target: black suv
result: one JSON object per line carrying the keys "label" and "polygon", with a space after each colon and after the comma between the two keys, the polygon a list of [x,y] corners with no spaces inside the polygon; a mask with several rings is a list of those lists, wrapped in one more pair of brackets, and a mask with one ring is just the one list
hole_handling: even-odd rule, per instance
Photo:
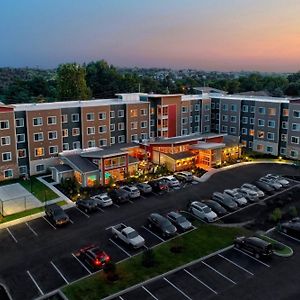
{"label": "black suv", "polygon": [[257,237],[247,237],[249,238],[243,237],[237,237],[234,243],[235,247],[249,253],[257,258],[257,259],[265,257],[270,257],[273,253],[273,249],[272,244],[261,239]]}
{"label": "black suv", "polygon": [[157,213],[152,213],[148,218],[148,227],[154,230],[159,232],[162,236],[166,237],[170,237],[175,235],[177,231],[177,228],[166,218]]}
{"label": "black suv", "polygon": [[45,206],[45,213],[48,218],[57,226],[60,226],[66,224],[70,222],[70,220],[68,216],[62,208],[56,204],[53,204]]}
{"label": "black suv", "polygon": [[86,213],[90,213],[97,210],[97,201],[93,199],[89,199],[85,200],[81,199],[76,202],[76,207],[86,212]]}
{"label": "black suv", "polygon": [[148,184],[153,188],[151,189],[155,192],[159,192],[168,191],[169,188],[167,183],[164,180],[160,179],[156,179],[158,180],[153,180],[148,182]]}
{"label": "black suv", "polygon": [[115,202],[118,204],[124,203],[129,201],[130,197],[129,198],[129,193],[123,189],[114,189],[109,192],[108,193],[109,197]]}

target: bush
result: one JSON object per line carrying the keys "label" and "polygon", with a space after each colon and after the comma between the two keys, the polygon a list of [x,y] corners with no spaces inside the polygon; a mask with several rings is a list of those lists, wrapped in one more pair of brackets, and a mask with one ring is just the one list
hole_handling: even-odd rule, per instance
{"label": "bush", "polygon": [[173,239],[170,244],[170,251],[173,253],[182,253],[184,249],[184,245],[181,238],[175,238],[177,239]]}
{"label": "bush", "polygon": [[106,275],[107,280],[110,281],[115,281],[119,279],[119,274],[118,276],[116,264],[112,262],[108,262],[103,268],[103,271]]}
{"label": "bush", "polygon": [[154,253],[153,249],[147,249],[143,252],[142,257],[142,265],[147,268],[153,267],[156,263],[155,253]]}
{"label": "bush", "polygon": [[298,212],[296,207],[294,206],[290,206],[288,212],[289,216],[293,218],[297,217],[298,216]]}
{"label": "bush", "polygon": [[282,216],[282,212],[280,208],[275,208],[271,214],[270,216],[270,220],[276,223],[277,222],[281,220]]}

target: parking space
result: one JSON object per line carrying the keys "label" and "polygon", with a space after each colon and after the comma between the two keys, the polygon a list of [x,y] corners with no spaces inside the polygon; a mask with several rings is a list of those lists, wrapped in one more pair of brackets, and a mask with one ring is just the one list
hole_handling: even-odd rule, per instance
{"label": "parking space", "polygon": [[26,240],[34,238],[37,236],[37,233],[25,223],[23,223],[21,224],[15,225],[8,228],[7,229],[9,233],[15,242],[21,242],[24,240]]}
{"label": "parking space", "polygon": [[149,248],[150,248],[162,242],[164,240],[156,234],[153,234],[148,228],[143,226],[144,227],[139,228],[139,233],[145,240],[145,245]]}
{"label": "parking space", "polygon": [[127,293],[121,296],[121,298],[115,298],[121,300],[122,297],[122,299],[127,300],[138,300],[136,299],[150,300],[157,299],[146,287],[142,286],[142,287],[135,289],[134,290]]}
{"label": "parking space", "polygon": [[86,219],[90,218],[90,216],[84,212],[79,209],[75,207],[65,210],[71,220],[72,220],[74,224],[86,222]]}
{"label": "parking space", "polygon": [[16,245],[16,242],[12,236],[9,232],[9,230],[5,229],[1,229],[0,232],[0,247],[1,251],[10,251],[8,250],[12,247]]}

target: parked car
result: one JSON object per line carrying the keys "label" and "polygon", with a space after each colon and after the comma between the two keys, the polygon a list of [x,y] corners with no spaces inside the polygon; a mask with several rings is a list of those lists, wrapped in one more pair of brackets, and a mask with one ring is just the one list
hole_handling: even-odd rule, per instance
{"label": "parked car", "polygon": [[177,228],[165,217],[157,213],[152,213],[148,218],[148,227],[154,230],[159,232],[162,236],[166,237],[170,237],[175,235],[177,231]]}
{"label": "parked car", "polygon": [[168,185],[168,186],[173,188],[176,187],[180,187],[180,182],[173,176],[165,176],[167,177],[163,177],[163,178]]}
{"label": "parked car", "polygon": [[124,203],[128,202],[130,198],[128,192],[123,189],[114,189],[109,192],[108,191],[108,196],[115,202],[118,204]]}
{"label": "parked car", "polygon": [[289,221],[280,223],[277,227],[277,230],[289,235],[296,238],[300,239],[300,218],[295,218]]}
{"label": "parked car", "polygon": [[193,181],[193,176],[191,172],[186,171],[182,171],[180,172],[176,172],[174,175],[174,177],[178,180],[185,182],[189,182]]}
{"label": "parked car", "polygon": [[249,201],[252,202],[258,201],[259,200],[258,193],[250,189],[244,188],[240,188],[236,189],[238,193],[239,193]]}
{"label": "parked car", "polygon": [[273,180],[274,180],[280,184],[284,187],[285,187],[289,186],[290,182],[286,179],[283,177],[278,175],[268,174],[264,177],[266,178],[269,178]]}
{"label": "parked car", "polygon": [[234,190],[226,189],[224,190],[224,194],[228,196],[240,206],[245,206],[247,203],[247,201],[245,197],[240,193],[236,191],[238,190]]}
{"label": "parked car", "polygon": [[282,187],[282,186],[278,181],[277,183],[274,179],[263,177],[262,177],[258,180],[265,183],[271,186],[276,190],[280,190]]}
{"label": "parked car", "polygon": [[213,210],[219,217],[223,216],[228,213],[226,209],[217,202],[213,200],[203,200],[205,201],[201,201]]}
{"label": "parked car", "polygon": [[138,234],[138,232],[131,227],[129,227],[123,224],[119,224],[115,226],[112,226],[111,231],[115,238],[118,238],[126,244],[131,247],[135,249],[136,249],[140,248],[144,246],[145,242],[144,238]]}
{"label": "parked car", "polygon": [[152,192],[152,189],[151,185],[150,185],[146,183],[137,183],[136,186],[139,190],[140,192],[144,194],[148,194]]}
{"label": "parked car", "polygon": [[102,268],[102,267],[110,261],[110,257],[102,250],[97,246],[95,245],[90,245],[79,250],[76,254],[76,256],[80,259],[84,261],[88,264],[94,269]]}
{"label": "parked car", "polygon": [[261,239],[257,237],[240,237],[236,238],[234,243],[235,247],[249,253],[257,258],[257,259],[265,257],[270,257],[273,253],[273,249],[272,244]]}
{"label": "parked car", "polygon": [[257,194],[259,198],[263,198],[265,195],[265,193],[257,187],[255,185],[248,183],[246,183],[242,185],[241,188],[244,188],[252,190],[257,193]]}
{"label": "parked car", "polygon": [[207,205],[203,203],[198,201],[193,201],[195,202],[190,203],[188,210],[191,213],[197,217],[207,222],[212,222],[216,220],[218,216],[217,215],[217,214],[210,209]]}
{"label": "parked car", "polygon": [[45,213],[48,218],[57,226],[65,225],[66,224],[70,222],[70,220],[68,216],[64,210],[59,206],[56,204],[45,205]]}
{"label": "parked car", "polygon": [[167,191],[169,189],[168,185],[165,181],[161,179],[156,179],[158,180],[153,180],[148,182],[148,184],[153,188],[151,189],[155,192],[160,192]]}
{"label": "parked car", "polygon": [[88,199],[84,200],[82,199],[77,201],[76,202],[76,207],[82,210],[87,213],[90,213],[97,210],[97,201],[93,199]]}
{"label": "parked car", "polygon": [[212,196],[212,200],[213,200],[217,202],[228,210],[230,211],[234,211],[238,209],[238,206],[236,202],[232,200],[231,199],[231,198],[219,192],[214,192]]}
{"label": "parked car", "polygon": [[91,198],[95,200],[97,204],[97,206],[102,207],[107,207],[113,205],[113,201],[112,200],[107,194],[108,193],[104,193],[102,194],[96,195],[92,197]]}
{"label": "parked car", "polygon": [[264,193],[268,194],[269,195],[273,194],[275,190],[275,188],[263,182],[258,180],[259,181],[255,181],[254,184],[256,187],[264,191]]}
{"label": "parked car", "polygon": [[167,214],[167,216],[168,220],[180,230],[182,231],[186,231],[192,229],[190,228],[194,228],[193,227],[190,221],[187,220],[186,217],[185,217],[179,213],[172,211]]}
{"label": "parked car", "polygon": [[138,188],[134,186],[129,186],[125,185],[125,186],[120,187],[120,189],[125,190],[127,193],[128,191],[129,196],[131,199],[135,199],[139,197],[140,197],[140,192]]}

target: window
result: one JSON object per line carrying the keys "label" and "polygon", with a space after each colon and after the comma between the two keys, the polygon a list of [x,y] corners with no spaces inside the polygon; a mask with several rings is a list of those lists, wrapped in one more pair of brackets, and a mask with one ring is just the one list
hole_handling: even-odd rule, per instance
{"label": "window", "polygon": [[110,118],[115,118],[115,111],[110,111]]}
{"label": "window", "polygon": [[77,112],[76,114],[72,114],[72,122],[79,122],[79,115]]}
{"label": "window", "polygon": [[258,110],[259,114],[263,114],[262,115],[266,114],[266,108],[264,107],[259,107]]}
{"label": "window", "polygon": [[228,115],[222,115],[222,121],[227,122],[228,122]]}
{"label": "window", "polygon": [[267,146],[266,149],[268,153],[272,153],[273,151],[273,147],[269,146]]}
{"label": "window", "polygon": [[34,149],[35,157],[39,157],[44,156],[44,148],[42,147],[38,147],[40,148],[36,148]]}
{"label": "window", "polygon": [[2,160],[3,162],[7,161],[11,161],[12,159],[12,157],[11,152],[5,152],[3,153],[2,154]]}
{"label": "window", "polygon": [[288,116],[289,114],[289,109],[283,109],[282,112],[282,116]]}
{"label": "window", "polygon": [[8,170],[4,170],[4,178],[8,179],[6,178],[12,178],[13,176],[13,170],[11,169],[6,169]]}
{"label": "window", "polygon": [[231,111],[233,112],[237,112],[237,105],[236,104],[232,104],[231,107]]}
{"label": "window", "polygon": [[92,148],[96,146],[95,141],[96,140],[89,140],[87,143],[87,147],[90,148]]}
{"label": "window", "polygon": [[242,117],[242,124],[248,124],[248,117]]}
{"label": "window", "polygon": [[300,118],[300,110],[293,110],[293,117],[296,118]]}
{"label": "window", "polygon": [[266,125],[265,124],[264,120],[260,119],[258,119],[258,126],[262,127],[262,126]]}
{"label": "window", "polygon": [[215,109],[215,103],[213,101],[211,104],[211,108],[214,109]]}
{"label": "window", "polygon": [[50,146],[49,149],[49,154],[57,154],[58,152],[58,146]]}
{"label": "window", "polygon": [[228,111],[228,104],[222,104],[222,110],[224,111]]}
{"label": "window", "polygon": [[107,146],[107,139],[100,139],[99,142],[99,146],[101,147],[104,146],[102,147]]}
{"label": "window", "polygon": [[115,144],[115,137],[111,137],[110,140],[110,144]]}
{"label": "window", "polygon": [[107,131],[107,126],[105,125],[101,125],[103,126],[99,126],[98,131],[99,129],[99,133],[106,133]]}
{"label": "window", "polygon": [[69,150],[69,143],[63,143],[63,151],[65,151]]}
{"label": "window", "polygon": [[267,135],[267,139],[273,141],[275,138],[275,134],[273,133],[268,132]]}
{"label": "window", "polygon": [[294,158],[298,157],[298,151],[294,150],[291,150],[290,152],[290,156],[292,157],[296,157]]}
{"label": "window", "polygon": [[190,112],[194,111],[193,110],[193,104],[191,104],[190,107]]}
{"label": "window", "polygon": [[291,136],[291,143],[294,144],[299,144],[300,137],[298,136]]}
{"label": "window", "polygon": [[99,120],[106,120],[106,112],[100,112],[99,115]]}
{"label": "window", "polygon": [[282,123],[282,129],[287,129],[288,127],[288,123],[284,121]]}
{"label": "window", "polygon": [[140,123],[141,127],[142,128],[147,128],[147,121],[141,121],[141,125]]}
{"label": "window", "polygon": [[211,119],[214,120],[215,120],[215,113],[212,113],[211,115]]}
{"label": "window", "polygon": [[193,121],[193,116],[190,116],[189,118],[189,122],[192,123]]}
{"label": "window", "polygon": [[141,109],[140,111],[140,115],[143,116],[147,116],[147,109]]}
{"label": "window", "polygon": [[131,109],[130,112],[130,117],[137,117],[138,116],[137,109]]}
{"label": "window", "polygon": [[57,123],[57,119],[56,116],[49,116],[47,119],[47,124],[50,125],[55,125]]}
{"label": "window", "polygon": [[138,125],[138,123],[136,122],[131,122],[131,130],[133,130],[137,129]]}
{"label": "window", "polygon": [[81,144],[80,141],[75,141],[77,142],[73,142],[73,149],[80,149],[81,148]]}
{"label": "window", "polygon": [[188,133],[188,129],[184,128],[186,129],[182,129],[181,135],[187,135]]}
{"label": "window", "polygon": [[182,118],[181,121],[182,125],[184,125],[188,124],[188,118],[184,117],[186,118]]}
{"label": "window", "polygon": [[204,133],[208,133],[210,131],[210,127],[211,126],[207,125],[205,126],[204,127]]}
{"label": "window", "polygon": [[18,158],[25,158],[26,156],[26,149],[18,149]]}
{"label": "window", "polygon": [[194,132],[197,133],[200,131],[199,126],[195,126],[194,128]]}
{"label": "window", "polygon": [[110,129],[111,133],[113,131],[115,131],[115,124],[110,124]]}
{"label": "window", "polygon": [[247,105],[243,105],[242,108],[243,113],[244,112],[248,112],[249,110],[249,106]]}
{"label": "window", "polygon": [[220,107],[220,103],[218,101],[216,104],[216,109],[219,109]]}
{"label": "window", "polygon": [[300,123],[292,123],[292,131],[295,131],[300,132]]}
{"label": "window", "polygon": [[16,121],[16,127],[24,127],[24,118],[17,118]]}
{"label": "window", "polygon": [[236,132],[236,127],[230,127],[230,132],[231,134],[235,134]]}
{"label": "window", "polygon": [[57,139],[57,131],[49,131],[48,134],[48,140],[53,140]]}
{"label": "window", "polygon": [[20,143],[25,142],[25,134],[17,134],[17,143]]}
{"label": "window", "polygon": [[256,148],[258,152],[259,151],[264,151],[264,145],[261,144],[257,144]]}
{"label": "window", "polygon": [[133,134],[135,135],[131,135],[131,142],[137,141],[138,139],[138,138],[137,134]]}
{"label": "window", "polygon": [[208,122],[209,120],[209,115],[205,115],[204,117],[204,121]]}
{"label": "window", "polygon": [[250,125],[254,125],[254,118],[250,118]]}
{"label": "window", "polygon": [[43,133],[41,132],[37,133],[34,133],[34,140],[35,142],[39,141],[43,141],[44,140]]}
{"label": "window", "polygon": [[187,113],[188,111],[188,107],[184,106],[182,106],[182,113]]}
{"label": "window", "polygon": [[264,137],[264,131],[258,131],[257,133],[257,137],[261,139],[265,138]]}
{"label": "window", "polygon": [[237,121],[237,117],[236,116],[232,116],[231,115],[230,120],[232,123],[236,123]]}
{"label": "window", "polygon": [[253,142],[251,141],[249,141],[248,147],[252,149],[253,147]]}
{"label": "window", "polygon": [[94,121],[94,113],[90,112],[91,113],[87,113],[86,116],[86,120],[89,121]]}
{"label": "window", "polygon": [[276,128],[275,127],[276,124],[274,120],[268,120],[268,127],[272,128]]}
{"label": "window", "polygon": [[249,134],[250,136],[254,136],[255,134],[255,133],[254,129],[249,129]]}
{"label": "window", "polygon": [[123,135],[119,136],[118,137],[118,143],[124,143],[125,141],[125,136]]}
{"label": "window", "polygon": [[61,122],[64,123],[68,123],[68,115],[66,114],[62,115],[61,116]]}
{"label": "window", "polygon": [[199,104],[195,104],[195,111],[200,111],[200,105]]}
{"label": "window", "polygon": [[146,140],[148,138],[148,134],[146,133],[142,133],[141,135],[141,139],[144,140]]}
{"label": "window", "polygon": [[118,117],[124,117],[124,110],[118,110]]}
{"label": "window", "polygon": [[72,128],[72,136],[76,136],[80,135],[80,128]]}
{"label": "window", "polygon": [[268,115],[271,116],[276,116],[276,108],[268,108]]}
{"label": "window", "polygon": [[64,138],[68,137],[68,129],[63,129],[62,132],[62,137]]}
{"label": "window", "polygon": [[243,135],[247,135],[248,131],[247,128],[242,128],[241,131]]}
{"label": "window", "polygon": [[43,121],[42,117],[36,117],[38,118],[33,118],[33,126],[39,126],[43,125]]}
{"label": "window", "polygon": [[90,135],[95,134],[95,127],[87,127],[87,135]]}
{"label": "window", "polygon": [[26,175],[28,173],[27,168],[27,166],[21,166],[20,165],[19,170],[20,175]]}
{"label": "window", "polygon": [[285,155],[286,155],[286,148],[281,147],[280,150],[280,154]]}
{"label": "window", "polygon": [[209,104],[205,104],[204,107],[204,111],[209,111],[210,109],[210,105]]}
{"label": "window", "polygon": [[35,170],[36,168],[36,172],[44,172],[45,170],[45,165],[41,164],[37,165],[36,164]]}
{"label": "window", "polygon": [[200,117],[201,116],[197,115],[195,117],[195,122],[199,122],[200,121]]}
{"label": "window", "polygon": [[150,122],[150,126],[155,126],[155,120],[151,119]]}
{"label": "window", "polygon": [[118,130],[124,130],[125,127],[123,122],[119,123],[118,124]]}
{"label": "window", "polygon": [[281,134],[281,140],[282,142],[286,142],[287,140],[287,134]]}
{"label": "window", "polygon": [[10,145],[11,143],[11,141],[10,136],[4,136],[6,137],[1,137],[1,146]]}
{"label": "window", "polygon": [[228,130],[228,126],[226,126],[222,125],[221,130],[223,132],[227,132]]}

